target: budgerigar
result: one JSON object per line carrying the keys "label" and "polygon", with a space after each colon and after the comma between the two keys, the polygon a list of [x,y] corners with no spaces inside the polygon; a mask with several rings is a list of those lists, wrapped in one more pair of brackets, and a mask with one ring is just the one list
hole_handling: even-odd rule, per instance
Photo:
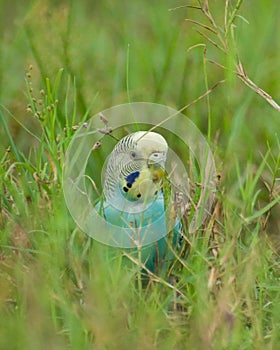
{"label": "budgerigar", "polygon": [[168,247],[167,238],[168,230],[173,231],[173,237],[171,241],[174,246],[180,243],[181,237],[181,226],[178,219],[174,221],[173,227],[167,229],[164,194],[163,193],[163,181],[165,174],[165,163],[167,155],[168,147],[167,143],[163,136],[155,132],[139,131],[128,135],[120,140],[114,148],[108,159],[105,170],[103,188],[104,200],[97,205],[97,209],[102,216],[110,223],[119,227],[120,235],[122,227],[127,227],[134,228],[141,239],[145,235],[154,234],[155,230],[150,230],[149,225],[154,223],[158,225],[156,231],[159,235],[159,239],[152,239],[153,243],[142,249],[142,261],[148,269],[152,272],[160,273],[165,270],[172,261],[174,255]]}

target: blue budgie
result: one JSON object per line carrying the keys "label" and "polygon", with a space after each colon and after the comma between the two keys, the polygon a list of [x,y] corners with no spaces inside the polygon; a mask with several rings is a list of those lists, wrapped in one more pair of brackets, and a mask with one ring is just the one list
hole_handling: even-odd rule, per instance
{"label": "blue budgie", "polygon": [[[120,233],[122,228],[133,228],[139,235],[142,239],[147,235],[152,234],[157,236],[150,240],[153,243],[141,249],[141,256],[142,262],[148,270],[161,275],[165,273],[174,258],[170,244],[174,248],[180,245],[182,238],[182,227],[175,213],[171,213],[171,206],[166,204],[166,197],[163,190],[166,177],[165,172],[165,164],[167,156],[168,146],[165,138],[156,132],[139,131],[128,135],[120,140],[114,148],[108,159],[105,170],[103,186],[104,200],[99,202],[96,208],[100,214],[105,218],[107,222],[119,227]],[[150,230],[151,224],[156,224],[156,229]],[[170,243],[166,243],[168,238]],[[135,240],[135,236],[131,238]]]}

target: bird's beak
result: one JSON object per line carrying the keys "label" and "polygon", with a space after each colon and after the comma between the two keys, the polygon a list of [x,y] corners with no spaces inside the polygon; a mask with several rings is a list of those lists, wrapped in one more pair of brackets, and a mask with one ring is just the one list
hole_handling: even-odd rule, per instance
{"label": "bird's beak", "polygon": [[166,157],[165,155],[161,160],[155,163],[156,166],[157,164],[160,168],[164,168],[165,167]]}
{"label": "bird's beak", "polygon": [[153,154],[148,160],[148,165],[152,165],[157,168],[164,168],[164,167],[166,160],[166,152],[157,152],[157,156],[156,158]]}

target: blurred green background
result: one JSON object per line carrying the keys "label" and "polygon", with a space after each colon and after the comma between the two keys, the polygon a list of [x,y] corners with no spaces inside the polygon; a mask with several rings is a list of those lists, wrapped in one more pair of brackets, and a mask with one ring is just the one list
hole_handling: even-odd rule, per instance
{"label": "blurred green background", "polygon": [[[90,107],[90,115],[116,104],[128,102],[127,79],[131,101],[150,101],[166,104],[176,108],[182,107],[202,94],[205,90],[203,67],[203,47],[187,51],[190,46],[206,42],[196,31],[198,27],[184,20],[188,17],[198,21],[203,18],[198,10],[183,7],[172,11],[168,10],[184,4],[178,1],[108,1],[96,2],[84,1],[19,1],[12,4],[6,1],[1,1],[1,8],[0,103],[6,107],[28,128],[36,128],[36,122],[26,111],[27,101],[26,97],[25,74],[30,64],[34,66],[32,80],[35,91],[39,92],[46,76],[53,80],[61,67],[76,81],[78,100],[78,113],[81,117]],[[234,75],[208,63],[207,70],[209,87],[225,77],[229,78],[228,82],[211,93],[212,135],[219,131],[221,145],[235,152],[242,158],[257,154],[259,149],[265,148],[267,139],[273,142],[278,123],[278,113],[240,82]],[[258,1],[257,5],[249,1],[244,1],[240,15],[245,18],[236,18],[236,43],[244,66],[250,78],[276,99],[279,97],[279,27],[277,23],[280,9],[276,1]],[[207,105],[204,99],[188,110],[187,114],[205,133],[207,128]],[[25,149],[29,143],[26,133],[7,114],[6,117],[18,144]],[[221,28],[223,23],[224,2],[214,0],[209,4]],[[220,51],[208,44],[208,58],[224,64],[225,59]]]}

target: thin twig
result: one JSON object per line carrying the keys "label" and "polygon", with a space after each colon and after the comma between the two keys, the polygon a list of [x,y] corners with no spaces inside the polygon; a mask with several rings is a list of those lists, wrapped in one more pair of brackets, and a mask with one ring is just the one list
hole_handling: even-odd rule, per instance
{"label": "thin twig", "polygon": [[223,48],[216,43],[215,41],[210,38],[205,34],[202,32],[198,30],[196,31],[204,38],[217,48],[223,52],[224,54],[228,54],[227,53],[224,48]]}
{"label": "thin twig", "polygon": [[279,112],[280,112],[280,106],[269,94],[254,83],[248,76],[245,71],[243,66],[241,62],[239,61],[237,65],[237,73],[236,73],[239,79],[240,79],[250,88],[254,91],[260,96],[266,100],[271,106]]}
{"label": "thin twig", "polygon": [[204,24],[200,22],[190,19],[185,19],[185,21],[193,23],[203,28],[212,32],[212,33],[217,34],[217,31],[211,27]]}
{"label": "thin twig", "polygon": [[235,18],[239,9],[242,4],[243,0],[238,0],[238,1],[228,21],[227,20],[227,24],[226,33],[227,33]]}
{"label": "thin twig", "polygon": [[154,130],[158,127],[159,127],[165,123],[169,120],[173,118],[187,109],[191,106],[196,103],[203,98],[212,92],[213,90],[226,81],[227,80],[221,80],[214,84],[211,88],[194,100],[192,101],[188,104],[184,106],[179,110],[169,116],[163,120],[159,123],[149,129],[148,132],[150,132]]}
{"label": "thin twig", "polygon": [[125,251],[123,251],[123,255],[125,256],[135,264],[143,269],[150,277],[155,282],[161,283],[166,286],[175,291],[180,295],[186,300],[188,300],[187,296],[180,290],[173,285],[169,283],[163,279],[151,272],[145,265],[145,264],[132,257],[130,254]]}
{"label": "thin twig", "polygon": [[182,6],[178,6],[173,8],[168,9],[168,11],[173,11],[184,8],[198,9],[201,10],[201,7],[197,6],[187,5],[180,5]]}

